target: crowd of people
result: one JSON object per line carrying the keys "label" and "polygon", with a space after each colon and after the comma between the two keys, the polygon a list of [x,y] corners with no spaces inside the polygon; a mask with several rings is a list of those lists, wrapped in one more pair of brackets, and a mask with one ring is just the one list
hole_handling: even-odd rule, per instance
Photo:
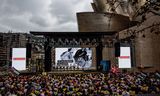
{"label": "crowd of people", "polygon": [[160,94],[160,77],[158,72],[150,73],[145,73],[141,72],[137,73],[129,73],[125,72],[127,73],[116,73],[118,74],[112,73],[105,73],[107,74],[99,73],[81,73],[59,74],[39,75],[32,75],[26,76],[22,75],[16,76],[4,76],[0,78],[0,96],[134,96],[137,94]]}

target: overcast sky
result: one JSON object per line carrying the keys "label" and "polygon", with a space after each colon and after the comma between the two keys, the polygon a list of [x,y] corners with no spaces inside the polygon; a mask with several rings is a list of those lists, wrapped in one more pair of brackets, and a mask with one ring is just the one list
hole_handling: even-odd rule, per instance
{"label": "overcast sky", "polygon": [[66,32],[70,31],[74,32],[78,32],[78,29],[76,17],[76,12],[82,12],[93,11],[91,5],[92,0],[0,0],[0,32],[7,32],[10,30],[12,30],[14,32],[20,32],[39,31],[48,31],[61,32],[66,31]]}

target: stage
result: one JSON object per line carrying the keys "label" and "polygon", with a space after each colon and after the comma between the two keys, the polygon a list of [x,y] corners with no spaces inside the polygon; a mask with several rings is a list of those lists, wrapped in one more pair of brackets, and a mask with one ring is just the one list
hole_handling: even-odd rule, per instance
{"label": "stage", "polygon": [[32,72],[26,71],[20,72],[20,75],[34,75],[32,74],[37,75],[43,74],[41,75],[54,74],[87,74],[94,73],[92,74],[98,73],[102,73],[96,70],[53,70],[55,71],[47,72]]}

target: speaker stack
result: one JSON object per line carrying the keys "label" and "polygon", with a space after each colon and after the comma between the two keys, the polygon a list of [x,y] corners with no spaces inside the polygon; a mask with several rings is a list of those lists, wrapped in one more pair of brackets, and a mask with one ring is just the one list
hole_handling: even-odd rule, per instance
{"label": "speaker stack", "polygon": [[116,42],[114,46],[115,48],[115,57],[119,57],[120,55],[120,43],[118,41],[117,44]]}

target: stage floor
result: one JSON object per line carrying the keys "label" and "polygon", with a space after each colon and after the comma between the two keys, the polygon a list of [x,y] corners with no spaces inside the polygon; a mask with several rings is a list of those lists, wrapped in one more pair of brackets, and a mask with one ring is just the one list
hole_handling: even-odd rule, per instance
{"label": "stage floor", "polygon": [[53,70],[55,71],[47,72],[30,72],[24,71],[26,72],[20,72],[20,75],[27,75],[38,74],[36,75],[41,74],[83,74],[96,73],[101,73],[96,70]]}
{"label": "stage floor", "polygon": [[46,73],[52,74],[56,73],[60,74],[64,74],[77,73],[100,73],[96,70],[54,70],[56,71],[48,72]]}

